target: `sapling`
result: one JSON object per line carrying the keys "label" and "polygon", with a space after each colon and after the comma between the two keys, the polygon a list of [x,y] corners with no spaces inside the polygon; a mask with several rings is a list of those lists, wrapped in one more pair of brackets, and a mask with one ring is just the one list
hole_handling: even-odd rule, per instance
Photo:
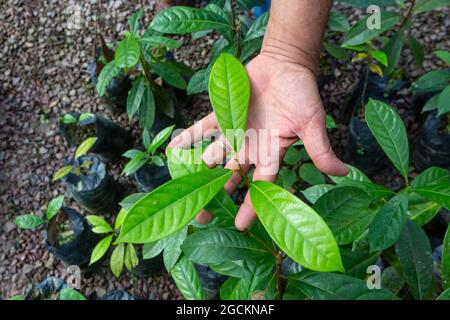
{"label": "sapling", "polygon": [[24,229],[33,229],[38,227],[47,223],[55,217],[59,212],[63,205],[64,201],[64,196],[58,196],[50,201],[48,205],[45,213],[43,217],[33,214],[21,215],[16,217],[14,222],[19,228]]}
{"label": "sapling", "polygon": [[184,90],[188,87],[185,79],[192,75],[192,71],[186,66],[169,59],[169,50],[180,47],[180,43],[176,40],[164,36],[151,28],[147,28],[142,36],[140,32],[140,20],[144,14],[141,9],[129,18],[129,31],[124,32],[124,37],[119,43],[115,52],[114,59],[106,64],[100,73],[96,87],[99,96],[103,96],[110,81],[121,73],[126,74],[134,78],[132,88],[129,92],[127,102],[127,113],[130,120],[137,114],[141,128],[150,130],[155,120],[155,109],[174,119],[175,113],[174,99],[155,78],[161,77],[164,82],[175,88]]}
{"label": "sapling", "polygon": [[170,137],[175,126],[171,126],[164,129],[160,132],[152,139],[151,138],[147,130],[144,130],[143,135],[143,142],[145,149],[144,151],[133,149],[127,151],[123,156],[130,159],[124,168],[121,174],[128,176],[133,174],[139,170],[146,165],[155,165],[159,167],[165,166],[165,154],[157,151]]}

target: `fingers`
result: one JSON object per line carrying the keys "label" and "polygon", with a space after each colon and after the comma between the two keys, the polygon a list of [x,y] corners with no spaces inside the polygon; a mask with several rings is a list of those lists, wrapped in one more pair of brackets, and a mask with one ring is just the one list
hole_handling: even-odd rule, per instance
{"label": "fingers", "polygon": [[214,113],[212,113],[207,116],[190,127],[182,132],[182,133],[173,139],[169,144],[169,148],[188,148],[194,143],[200,141],[204,139],[206,135],[205,136],[206,131],[210,130],[214,130],[218,129],[218,124],[215,117]]}
{"label": "fingers", "polygon": [[[256,215],[253,209],[251,202],[250,196],[250,192],[248,191],[244,200],[239,210],[235,220],[235,225],[237,229],[243,231],[247,229],[256,219]],[[255,170],[253,177],[253,181],[263,180],[266,181],[274,182],[276,178],[278,170],[278,164],[275,164],[271,167],[266,167],[258,166]]]}
{"label": "fingers", "polygon": [[226,157],[227,152],[230,150],[228,147],[224,137],[221,135],[218,140],[210,144],[206,149],[202,156],[203,161],[207,164],[209,168],[213,168],[217,166],[219,164],[223,164]]}
{"label": "fingers", "polygon": [[210,213],[204,210],[202,210],[196,217],[196,221],[200,224],[207,224],[213,220],[214,217],[215,216]]}
{"label": "fingers", "polygon": [[342,161],[337,158],[332,149],[326,132],[325,119],[326,116],[324,111],[320,110],[311,120],[306,128],[303,129],[299,136],[303,141],[305,147],[315,166],[321,171],[329,175],[344,176],[348,174],[348,169]]}

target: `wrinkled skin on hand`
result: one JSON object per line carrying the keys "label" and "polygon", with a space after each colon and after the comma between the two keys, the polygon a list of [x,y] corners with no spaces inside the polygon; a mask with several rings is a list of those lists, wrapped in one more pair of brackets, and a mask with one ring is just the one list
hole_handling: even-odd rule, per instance
{"label": "wrinkled skin on hand", "polygon": [[[250,144],[246,140],[244,151],[240,152],[238,159],[242,169],[245,173],[254,166],[253,181],[260,180],[275,181],[280,164],[288,148],[300,138],[303,142],[308,153],[317,168],[327,174],[339,176],[346,175],[348,171],[347,167],[337,158],[331,148],[326,131],[325,122],[326,116],[318,90],[315,76],[311,70],[303,66],[289,62],[281,61],[269,55],[260,54],[246,66],[250,80],[251,88],[251,96],[246,129],[278,129],[278,135],[271,135]],[[187,148],[199,138],[193,138],[193,132],[201,127],[203,131],[219,128],[213,112],[171,141],[169,146]],[[239,230],[246,230],[256,218],[250,199],[248,192],[238,212],[235,223]],[[224,138],[220,138],[208,147],[203,155],[203,159],[211,168],[221,163],[225,157]],[[241,181],[241,176],[237,169],[237,158],[233,157],[225,167],[236,171],[226,185],[225,189],[230,195]],[[212,217],[208,212],[203,211],[197,217],[197,221],[201,223],[208,223]],[[267,145],[275,145],[278,149],[268,153]]]}

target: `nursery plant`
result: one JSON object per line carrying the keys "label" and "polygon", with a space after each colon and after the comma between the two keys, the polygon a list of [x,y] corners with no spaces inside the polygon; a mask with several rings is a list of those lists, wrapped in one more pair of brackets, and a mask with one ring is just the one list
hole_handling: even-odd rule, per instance
{"label": "nursery plant", "polygon": [[[201,150],[167,149],[169,167],[173,180],[127,204],[127,212],[115,244],[143,244],[148,248],[158,248],[151,252],[176,249],[176,263],[169,270],[179,289],[187,299],[203,299],[205,295],[194,264],[207,264],[215,271],[230,277],[222,286],[220,294],[222,299],[291,298],[304,299],[398,299],[397,293],[384,289],[369,290],[365,280],[367,266],[374,263],[381,256],[389,261],[399,278],[404,277],[414,298],[431,298],[432,269],[431,250],[428,240],[421,228],[436,212],[425,212],[414,206],[418,203],[431,203],[438,207],[449,207],[449,172],[443,169],[432,168],[418,176],[410,184],[408,143],[405,129],[401,120],[392,108],[382,102],[371,100],[366,108],[366,121],[380,145],[405,179],[405,188],[396,193],[372,182],[358,170],[352,167],[348,177],[331,177],[336,184],[320,184],[304,191],[309,205],[281,187],[266,181],[248,181],[252,203],[259,219],[247,232],[240,232],[233,228],[237,207],[222,188],[233,172],[221,168],[209,169],[200,160]],[[233,113],[246,115],[250,92],[249,80],[242,64],[230,54],[222,53],[212,68],[209,84],[209,95],[221,130],[236,154],[240,149],[243,140],[237,129],[245,129],[246,117],[234,118]],[[216,215],[216,219],[207,226],[200,226],[191,220],[203,208]],[[448,250],[443,251],[441,275],[444,280],[448,277]],[[292,274],[282,272],[282,267],[289,257],[298,266]],[[167,237],[177,237],[176,245],[164,246]],[[444,246],[449,247],[447,235]]]}
{"label": "nursery plant", "polygon": [[119,43],[114,54],[114,59],[106,64],[99,75],[96,87],[99,96],[103,96],[111,80],[123,74],[128,75],[134,79],[127,101],[127,114],[130,119],[137,115],[139,119],[140,126],[144,129],[150,130],[155,122],[155,115],[157,110],[171,118],[175,118],[175,99],[156,78],[161,77],[164,82],[175,88],[183,90],[187,88],[186,80],[192,75],[192,71],[186,66],[170,59],[170,50],[180,47],[179,41],[167,37],[151,28],[147,28],[144,33],[140,34],[140,21],[144,13],[141,9],[129,18],[129,24],[130,30],[124,33],[124,37]]}
{"label": "nursery plant", "polygon": [[62,207],[64,202],[64,197],[62,195],[57,197],[50,201],[48,205],[45,213],[43,217],[35,214],[31,214],[21,215],[17,216],[14,221],[17,226],[22,229],[33,229],[38,227],[47,223],[55,217],[58,213]]}
{"label": "nursery plant", "polygon": [[158,167],[165,167],[165,154],[157,151],[170,137],[175,126],[171,126],[164,129],[160,132],[152,139],[149,134],[147,130],[143,130],[143,142],[145,149],[144,151],[139,150],[135,149],[128,150],[123,156],[130,159],[124,168],[122,172],[123,175],[128,176],[132,175],[146,165],[154,165]]}

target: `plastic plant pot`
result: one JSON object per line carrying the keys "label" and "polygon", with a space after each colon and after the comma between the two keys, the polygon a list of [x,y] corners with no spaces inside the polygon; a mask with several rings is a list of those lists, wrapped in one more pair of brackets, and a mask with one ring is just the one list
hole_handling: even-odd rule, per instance
{"label": "plastic plant pot", "polygon": [[73,161],[69,164],[79,167],[83,165],[83,163],[89,162],[90,164],[89,168],[82,169],[79,175],[72,171],[63,179],[68,188],[73,198],[84,207],[91,212],[96,213],[108,212],[117,208],[119,195],[119,186],[113,178],[107,171],[106,164],[97,157],[86,156]]}
{"label": "plastic plant pot", "polygon": [[160,186],[165,183],[171,180],[171,177],[167,165],[163,167],[159,167],[155,165],[145,165],[133,175],[136,183],[137,189],[139,193],[147,193],[152,191]]}
{"label": "plastic plant pot", "polygon": [[54,277],[49,277],[37,284],[32,286],[32,287],[25,295],[25,300],[57,300],[59,293],[62,289],[67,288],[67,284],[62,279]]}
{"label": "plastic plant pot", "polygon": [[434,166],[450,169],[450,133],[446,127],[447,123],[446,119],[446,115],[439,117],[436,116],[436,112],[434,111],[428,115],[422,127],[414,149],[413,157],[415,166],[418,171],[423,171],[428,168]]}
{"label": "plastic plant pot", "polygon": [[143,259],[141,254],[139,253],[138,252],[139,261],[138,265],[131,270],[131,273],[135,276],[141,278],[147,278],[153,276],[157,273],[163,270],[164,266],[163,257],[162,253],[151,259]]}
{"label": "plastic plant pot", "polygon": [[200,264],[196,264],[195,267],[197,271],[200,278],[200,281],[204,289],[207,300],[218,300],[221,286],[228,278],[227,276],[217,273],[210,268],[206,265]]}
{"label": "plastic plant pot", "polygon": [[47,226],[46,235],[46,247],[52,254],[67,265],[76,265],[85,271],[90,271],[89,263],[92,251],[100,239],[99,235],[93,233],[87,221],[83,216],[73,209],[67,208],[63,208],[55,218],[51,220]]}
{"label": "plastic plant pot", "polygon": [[116,301],[123,300],[127,300],[131,301],[134,300],[138,300],[137,298],[125,291],[124,291],[117,290],[106,293],[101,299],[102,300],[112,300]]}
{"label": "plastic plant pot", "polygon": [[[76,123],[68,124],[61,122],[60,126],[60,130],[70,146],[77,146],[87,138],[95,136],[97,137],[97,141],[90,151],[100,157],[102,161],[107,162],[119,159],[124,152],[132,147],[133,143],[133,139],[129,132],[108,119],[93,114],[82,121],[77,121]],[[77,112],[73,112],[71,115],[78,120],[81,114]]]}

